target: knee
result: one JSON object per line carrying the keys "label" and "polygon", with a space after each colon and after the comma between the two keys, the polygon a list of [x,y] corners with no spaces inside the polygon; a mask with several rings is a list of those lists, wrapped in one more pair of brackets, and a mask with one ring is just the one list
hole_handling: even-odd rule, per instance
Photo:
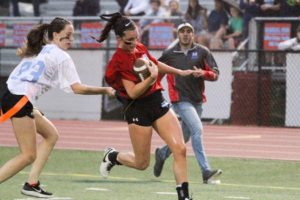
{"label": "knee", "polygon": [[52,139],[51,139],[53,144],[56,144],[57,140],[58,142],[59,136],[58,132],[56,132],[56,133],[52,135]]}
{"label": "knee", "polygon": [[26,165],[30,165],[31,164],[35,161],[36,157],[37,157],[36,152],[31,152],[29,153],[23,153],[22,155],[23,161]]}
{"label": "knee", "polygon": [[143,161],[137,162],[136,165],[136,169],[141,170],[146,170],[147,169],[149,165],[149,161],[145,160]]}
{"label": "knee", "polygon": [[59,135],[57,131],[54,132],[46,138],[45,138],[50,145],[53,146],[55,145],[59,138]]}
{"label": "knee", "polygon": [[186,154],[186,148],[185,144],[177,144],[172,152],[174,155],[174,157],[180,156],[180,157],[184,156],[185,158]]}

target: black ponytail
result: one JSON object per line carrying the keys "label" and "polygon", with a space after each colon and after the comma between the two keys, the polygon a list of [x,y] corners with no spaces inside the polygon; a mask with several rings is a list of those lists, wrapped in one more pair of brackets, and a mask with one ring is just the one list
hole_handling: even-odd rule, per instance
{"label": "black ponytail", "polygon": [[115,33],[115,35],[119,36],[123,36],[125,31],[128,30],[135,30],[136,28],[136,27],[133,21],[128,18],[124,16],[122,16],[122,14],[118,12],[116,12],[116,13],[100,15],[100,18],[105,21],[107,21],[107,23],[102,31],[101,35],[100,35],[99,39],[97,39],[92,36],[91,37],[100,43],[107,39],[109,35],[111,29],[113,29]]}

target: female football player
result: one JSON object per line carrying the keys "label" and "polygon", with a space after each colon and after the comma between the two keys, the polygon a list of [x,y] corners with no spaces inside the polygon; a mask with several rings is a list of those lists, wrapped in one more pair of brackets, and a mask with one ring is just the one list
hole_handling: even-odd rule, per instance
{"label": "female football player", "polygon": [[[86,85],[82,84],[78,75],[74,64],[69,54],[65,51],[70,47],[73,40],[74,28],[70,21],[57,17],[49,24],[41,24],[33,28],[27,35],[27,42],[25,46],[18,50],[18,55],[23,58],[10,75],[7,81],[7,90],[4,95],[2,101],[2,110],[4,114],[8,113],[15,112],[11,119],[12,124],[14,131],[20,150],[20,154],[5,163],[0,169],[0,184],[14,175],[32,163],[32,167],[27,182],[25,183],[21,192],[26,195],[49,198],[53,194],[45,191],[40,187],[39,177],[44,166],[58,138],[58,132],[54,125],[37,109],[34,106],[37,98],[52,87],[59,88],[67,92],[73,92],[76,94],[95,94],[93,95],[102,94],[114,95],[114,89],[110,87],[99,87]],[[38,132],[43,138],[42,142],[37,146],[36,143],[36,136]]]}
{"label": "female football player", "polygon": [[[103,160],[100,166],[100,172],[102,176],[106,177],[114,165],[123,165],[140,170],[144,170],[149,166],[151,141],[153,128],[165,142],[169,145],[174,157],[173,169],[177,186],[178,200],[190,200],[188,188],[186,154],[186,150],[181,131],[180,124],[174,112],[170,110],[168,102],[162,96],[162,87],[160,83],[161,78],[160,74],[169,73],[185,76],[193,75],[194,70],[188,70],[184,71],[176,69],[157,61],[154,57],[150,55],[144,45],[138,42],[138,31],[134,22],[118,13],[107,15],[101,15],[101,18],[108,21],[98,41],[101,42],[107,38],[111,29],[114,29],[118,44],[116,51],[108,64],[105,75],[106,82],[117,91],[120,98],[124,104],[124,113],[128,126],[133,152],[119,152],[112,148],[106,148]],[[151,61],[155,64],[153,66],[147,65],[151,76],[142,81],[133,73],[133,65],[136,59],[142,57]]]}

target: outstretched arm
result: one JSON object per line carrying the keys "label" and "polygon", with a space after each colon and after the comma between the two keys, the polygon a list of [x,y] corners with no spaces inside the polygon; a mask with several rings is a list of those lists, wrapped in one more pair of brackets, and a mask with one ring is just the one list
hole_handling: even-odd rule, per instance
{"label": "outstretched arm", "polygon": [[92,86],[79,83],[75,83],[70,86],[75,94],[90,95],[106,94],[110,96],[115,96],[115,90],[113,88],[109,87],[104,87]]}
{"label": "outstretched arm", "polygon": [[174,74],[182,76],[186,76],[190,75],[195,71],[193,70],[183,70],[172,67],[159,61],[158,60],[158,65],[159,73],[164,74]]}

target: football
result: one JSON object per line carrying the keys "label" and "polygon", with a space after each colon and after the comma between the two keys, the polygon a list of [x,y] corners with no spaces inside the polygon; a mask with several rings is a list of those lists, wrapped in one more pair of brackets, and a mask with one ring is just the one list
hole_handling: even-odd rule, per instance
{"label": "football", "polygon": [[152,62],[148,60],[142,58],[138,58],[134,63],[133,70],[134,72],[142,82],[144,80],[150,76],[150,74],[149,70],[147,66],[149,65],[152,66]]}

